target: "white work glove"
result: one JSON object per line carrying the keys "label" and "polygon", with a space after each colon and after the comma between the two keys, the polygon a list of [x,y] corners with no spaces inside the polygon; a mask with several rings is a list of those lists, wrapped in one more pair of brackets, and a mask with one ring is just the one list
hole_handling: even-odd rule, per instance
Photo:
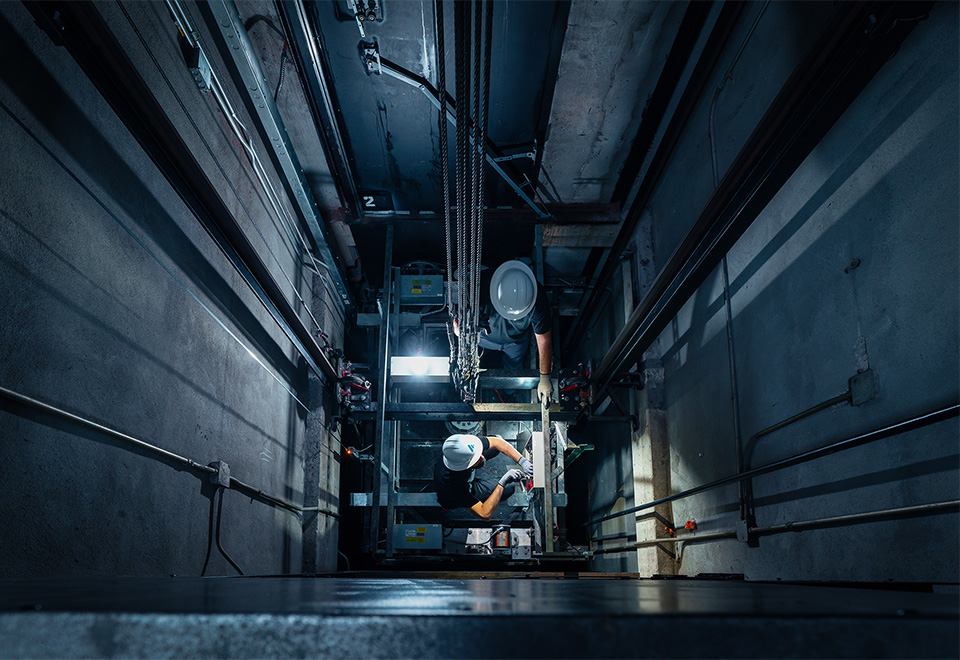
{"label": "white work glove", "polygon": [[509,484],[523,480],[524,474],[520,469],[510,469],[499,480],[498,484],[502,487],[506,487]]}
{"label": "white work glove", "polygon": [[551,399],[553,389],[551,376],[548,374],[541,374],[539,384],[537,389],[538,393],[538,400],[544,405],[549,407]]}
{"label": "white work glove", "polygon": [[526,476],[532,478],[534,475],[534,470],[532,462],[528,459],[524,457],[521,457],[518,462],[521,469],[522,469]]}

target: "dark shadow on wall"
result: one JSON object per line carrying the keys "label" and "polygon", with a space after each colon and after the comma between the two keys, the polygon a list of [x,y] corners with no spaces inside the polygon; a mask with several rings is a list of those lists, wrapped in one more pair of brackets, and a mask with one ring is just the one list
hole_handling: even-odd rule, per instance
{"label": "dark shadow on wall", "polygon": [[[734,319],[734,328],[736,332],[738,320],[755,319],[762,316],[750,310],[783,307],[790,303],[783,292],[797,288],[797,282],[804,281],[804,273],[821,271],[823,265],[806,263],[803,258],[811,253],[815,246],[835,243],[839,232],[843,232],[845,218],[841,218],[806,246],[804,253],[778,274],[767,282],[764,288]],[[794,218],[761,252],[744,273],[737,277],[738,285],[742,287],[756,271],[764,265],[777,248],[788,240],[863,161],[860,156],[855,163],[847,162],[850,170],[830,179],[830,185],[824,185]],[[698,385],[702,378],[703,365],[688,361],[668,371],[667,376],[672,385],[666,389],[666,405],[668,409],[687,396],[692,388]],[[917,149],[899,161],[896,167],[875,183],[873,190],[889,188],[886,182],[894,179],[906,172],[922,171],[924,162],[917,162]],[[697,329],[694,334],[702,333],[702,329],[714,315],[722,313],[722,296],[711,305],[698,308],[699,314],[689,320],[690,327]],[[870,217],[875,202],[869,193],[862,196],[845,214],[846,218],[860,219]],[[679,350],[692,336],[688,330],[671,345],[664,358],[665,365],[676,365]],[[718,342],[726,342],[725,334],[720,330],[705,345],[689,345],[699,354],[721,355],[720,348],[710,348]],[[738,367],[744,373],[750,373],[743,368],[750,357],[740,350]],[[932,132],[921,144],[933,145],[940,138]],[[840,379],[828,395],[840,393],[844,384]],[[749,433],[757,429],[745,428],[744,433]],[[745,385],[759,386],[749,382]],[[938,395],[937,400],[945,398]]]}
{"label": "dark shadow on wall", "polygon": [[[175,220],[106,139],[88,120],[41,63],[32,55],[30,49],[6,20],[0,16],[0,56],[7,61],[16,61],[18,65],[0,67],[0,78],[88,175],[95,179],[133,224],[139,226],[212,302],[221,313],[236,325],[281,377],[290,382],[296,377],[296,367],[228,282],[176,224]],[[43,149],[48,150],[38,137],[30,134]],[[104,208],[110,207],[97,199]],[[11,118],[21,123],[11,112]]]}
{"label": "dark shadow on wall", "polygon": [[[735,296],[759,271],[843,185],[944,83],[933,71],[919,80],[887,114],[869,134],[865,136],[807,201],[730,282],[730,296]],[[719,295],[707,305],[698,302],[696,309],[700,313],[694,315],[690,328],[677,338],[664,353],[663,358],[665,362],[671,358],[683,347],[689,345],[698,345],[698,340],[702,340],[702,330],[705,319],[709,319],[722,310],[724,303],[723,296]],[[852,209],[848,214],[859,218]],[[694,296],[700,296],[703,287]]]}
{"label": "dark shadow on wall", "polygon": [[[265,438],[278,445],[283,446],[280,440],[270,435],[267,431],[250,421],[239,411],[223,403],[219,397],[204,389],[167,363],[148,351],[143,345],[132,341],[120,332],[104,323],[100,317],[68,298],[63,293],[24,268],[14,255],[10,255],[0,247],[0,259],[27,281],[33,282],[36,289],[62,305],[93,326],[97,327],[140,357],[151,363],[204,399],[217,405],[241,423]],[[4,219],[10,218],[5,213],[1,213]],[[64,402],[49,402],[56,405]]]}

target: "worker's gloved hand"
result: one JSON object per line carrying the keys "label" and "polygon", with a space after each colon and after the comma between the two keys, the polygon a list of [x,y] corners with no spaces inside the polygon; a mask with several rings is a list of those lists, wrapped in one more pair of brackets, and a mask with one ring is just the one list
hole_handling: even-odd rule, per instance
{"label": "worker's gloved hand", "polygon": [[523,480],[524,474],[520,469],[510,469],[499,480],[499,486],[505,487],[509,484]]}
{"label": "worker's gloved hand", "polygon": [[538,399],[543,405],[548,406],[550,405],[552,390],[553,390],[551,376],[548,374],[541,374],[538,388]]}
{"label": "worker's gloved hand", "polygon": [[532,462],[528,459],[524,457],[521,457],[518,462],[519,465],[527,477],[534,477],[534,470]]}

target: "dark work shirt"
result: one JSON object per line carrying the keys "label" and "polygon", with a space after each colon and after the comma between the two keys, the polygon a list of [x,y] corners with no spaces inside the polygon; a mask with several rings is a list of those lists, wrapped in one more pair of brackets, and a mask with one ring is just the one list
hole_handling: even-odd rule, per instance
{"label": "dark work shirt", "polygon": [[536,299],[532,310],[526,316],[516,320],[509,320],[498,314],[490,301],[489,278],[481,290],[482,300],[482,313],[487,316],[490,333],[485,335],[488,340],[497,344],[510,344],[520,342],[529,328],[533,328],[535,334],[544,334],[551,330],[552,324],[549,302],[543,285],[538,282]]}
{"label": "dark work shirt", "polygon": [[[470,508],[480,501],[471,491],[471,480],[474,470],[470,469],[462,471],[451,471],[444,464],[441,457],[435,467],[435,485],[438,501],[444,509],[454,509],[462,507]],[[484,452],[489,451],[489,440],[485,436],[480,438]]]}

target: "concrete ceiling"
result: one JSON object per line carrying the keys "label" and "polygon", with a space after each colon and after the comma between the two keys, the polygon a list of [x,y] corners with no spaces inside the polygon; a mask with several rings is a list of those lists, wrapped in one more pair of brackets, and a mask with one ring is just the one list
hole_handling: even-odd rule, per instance
{"label": "concrete ceiling", "polygon": [[605,203],[611,200],[613,190],[639,124],[647,100],[656,83],[686,5],[682,3],[593,0],[575,0],[571,5],[550,117],[549,138],[544,146],[543,165],[549,183],[563,203]]}
{"label": "concrete ceiling", "polygon": [[[557,210],[559,223],[617,222],[619,207],[611,204],[614,189],[687,4],[674,2],[513,0],[494,4],[489,137],[505,154],[536,152],[536,157],[509,161],[511,177],[542,204]],[[419,90],[385,75],[367,75],[360,56],[359,43],[376,41],[381,55],[437,86],[436,45],[433,2],[384,2],[377,21],[365,22],[363,38],[345,0],[309,4],[330,75],[353,179],[361,195],[376,195],[378,208],[399,211],[401,219],[422,220],[397,236],[395,262],[411,259],[443,260],[442,195],[436,110]],[[257,1],[239,5],[270,88],[277,89],[283,60],[284,80],[276,100],[307,178],[327,220],[345,240],[340,252],[348,266],[357,266],[357,249],[368,272],[382,261],[383,230],[376,215],[351,212],[349,201],[338,198],[329,165],[317,136],[320,123],[311,113],[301,81],[277,27],[282,25],[273,2]],[[508,184],[488,169],[487,203],[489,235],[483,250],[488,261],[528,254],[533,249],[532,212]],[[596,241],[581,245],[575,232],[556,236],[549,249],[577,247],[580,257],[564,259],[563,274],[577,276]],[[454,2],[445,2],[447,91],[454,96]],[[450,125],[450,173],[453,180],[455,129]],[[512,213],[524,213],[527,226],[521,229]]]}

